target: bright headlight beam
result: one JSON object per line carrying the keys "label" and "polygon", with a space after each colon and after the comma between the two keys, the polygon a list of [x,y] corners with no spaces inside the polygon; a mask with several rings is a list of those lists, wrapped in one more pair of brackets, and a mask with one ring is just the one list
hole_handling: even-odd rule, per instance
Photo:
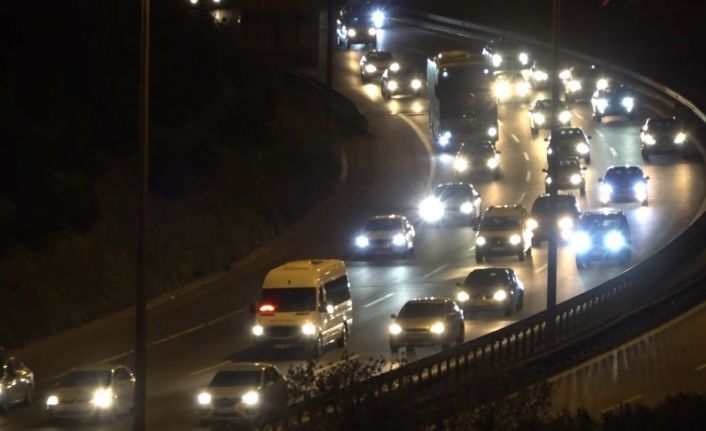
{"label": "bright headlight beam", "polygon": [[302,325],[301,329],[303,334],[306,335],[314,335],[316,331],[316,327],[314,324],[307,322]]}
{"label": "bright headlight beam", "polygon": [[497,68],[498,67],[502,64],[503,59],[501,55],[499,54],[494,54],[492,57],[492,62],[493,66]]}
{"label": "bright headlight beam", "polygon": [[398,247],[401,246],[406,245],[406,240],[404,235],[400,233],[396,234],[395,234],[392,241],[393,245],[398,246]]}
{"label": "bright headlight beam", "polygon": [[490,169],[495,169],[497,168],[499,163],[498,162],[497,158],[493,157],[494,158],[489,158],[486,162],[486,166]]}
{"label": "bright headlight beam", "polygon": [[643,132],[642,136],[643,142],[647,145],[654,145],[656,144],[656,140],[652,134]]}
{"label": "bright headlight beam", "polygon": [[364,235],[360,235],[356,238],[355,242],[357,247],[362,248],[366,248],[369,244],[369,238]]}
{"label": "bright headlight beam", "polygon": [[518,61],[523,65],[527,65],[529,61],[529,57],[527,53],[525,52],[521,52],[518,56]]}
{"label": "bright headlight beam", "polygon": [[241,397],[242,402],[247,405],[250,406],[256,405],[259,401],[259,396],[258,392],[254,391],[250,391],[246,393]]}
{"label": "bright headlight beam", "polygon": [[516,245],[520,244],[521,240],[522,240],[521,236],[517,234],[512,234],[509,239],[509,243],[512,245]]}
{"label": "bright headlight beam", "polygon": [[486,239],[482,236],[478,236],[476,239],[476,245],[479,246],[484,246],[486,243]]}
{"label": "bright headlight beam", "polygon": [[113,403],[113,394],[112,389],[108,388],[106,389],[98,389],[95,391],[91,400],[91,404],[99,408],[105,409],[111,407]]}
{"label": "bright headlight beam", "polygon": [[413,79],[411,82],[411,88],[414,90],[418,90],[422,87],[422,83],[421,80],[417,79]]}
{"label": "bright headlight beam", "polygon": [[580,174],[572,174],[570,178],[570,183],[573,185],[578,185],[582,182],[582,178]]}
{"label": "bright headlight beam", "polygon": [[203,406],[211,404],[212,398],[212,396],[207,392],[202,392],[198,394],[197,399],[198,404]]}
{"label": "bright headlight beam", "polygon": [[585,143],[582,142],[577,145],[576,149],[579,154],[583,155],[587,154],[590,150],[589,146]]}
{"label": "bright headlight beam", "polygon": [[566,110],[563,110],[559,115],[559,120],[561,123],[565,123],[565,124],[570,122],[572,115],[570,111]]}
{"label": "bright headlight beam", "polygon": [[47,397],[46,404],[48,406],[55,406],[59,404],[59,400],[58,396],[54,395],[50,395]]}
{"label": "bright headlight beam", "polygon": [[533,121],[538,125],[543,125],[546,119],[545,116],[541,113],[533,113]]}
{"label": "bright headlight beam", "polygon": [[373,23],[376,28],[381,28],[384,24],[386,18],[384,12],[378,9],[379,10],[375,10],[372,14],[372,19]]}
{"label": "bright headlight beam", "polygon": [[507,297],[507,293],[506,291],[501,289],[494,292],[493,297],[494,300],[499,302],[504,301]]}
{"label": "bright headlight beam", "polygon": [[469,214],[472,212],[473,212],[474,207],[472,203],[470,202],[465,202],[460,206],[459,210],[464,214]]}
{"label": "bright headlight beam", "polygon": [[431,196],[424,199],[419,205],[419,214],[425,221],[430,222],[436,222],[442,219],[444,215],[445,208],[443,203],[439,199],[434,196]]}
{"label": "bright headlight beam", "polygon": [[676,144],[682,144],[685,142],[686,138],[686,134],[682,132],[681,132],[677,134],[673,142]]}
{"label": "bright headlight beam", "polygon": [[607,88],[608,86],[608,80],[605,78],[601,78],[596,81],[596,89],[599,90],[603,90]]}
{"label": "bright headlight beam", "polygon": [[358,34],[357,33],[355,29],[350,29],[347,31],[347,35],[350,37],[354,37]]}
{"label": "bright headlight beam", "polygon": [[400,67],[399,63],[395,62],[394,61],[389,67],[392,72],[398,72],[400,68]]}
{"label": "bright headlight beam", "polygon": [[389,325],[388,329],[390,334],[395,335],[397,335],[401,333],[402,331],[402,329],[399,324],[395,323],[393,323]]}
{"label": "bright headlight beam", "polygon": [[390,80],[389,82],[388,80],[387,86],[388,90],[392,91],[396,91],[398,88],[398,84],[396,81],[392,80]]}
{"label": "bright headlight beam", "polygon": [[494,138],[495,137],[498,135],[498,130],[496,127],[490,126],[492,127],[489,127],[487,132],[489,136]]}
{"label": "bright headlight beam", "polygon": [[368,33],[371,37],[372,36],[376,35],[377,32],[375,28],[370,28],[368,29]]}
{"label": "bright headlight beam", "polygon": [[612,251],[616,251],[622,249],[626,244],[624,236],[619,232],[614,230],[609,232],[605,235],[603,240],[604,246],[608,249]]}
{"label": "bright headlight beam", "polygon": [[464,291],[461,291],[457,293],[456,297],[457,301],[462,302],[467,302],[470,298],[469,294],[468,293]]}
{"label": "bright headlight beam", "polygon": [[252,331],[253,335],[258,336],[259,336],[263,335],[264,331],[264,328],[260,325],[255,325],[252,327]]}
{"label": "bright headlight beam", "polygon": [[463,157],[456,157],[453,162],[453,166],[454,170],[460,173],[465,172],[468,168],[468,161]]}
{"label": "bright headlight beam", "polygon": [[575,233],[572,239],[572,244],[574,251],[578,254],[582,254],[587,252],[591,249],[592,245],[591,238],[588,233],[583,231],[580,231]]}
{"label": "bright headlight beam", "polygon": [[430,332],[434,333],[435,334],[441,334],[445,332],[445,325],[441,322],[436,322],[430,326]]}

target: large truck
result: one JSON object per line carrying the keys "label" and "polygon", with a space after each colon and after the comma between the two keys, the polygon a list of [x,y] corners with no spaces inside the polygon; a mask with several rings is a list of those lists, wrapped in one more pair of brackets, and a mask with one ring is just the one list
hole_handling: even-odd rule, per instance
{"label": "large truck", "polygon": [[453,152],[461,143],[470,138],[484,138],[496,142],[498,138],[498,121],[497,100],[492,91],[492,72],[488,69],[487,60],[481,55],[473,55],[465,51],[447,51],[427,59],[427,90],[429,105],[429,122],[437,152]]}

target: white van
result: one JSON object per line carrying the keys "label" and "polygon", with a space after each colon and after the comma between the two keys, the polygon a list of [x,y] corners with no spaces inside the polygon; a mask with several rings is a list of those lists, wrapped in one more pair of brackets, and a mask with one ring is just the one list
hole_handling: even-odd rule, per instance
{"label": "white van", "polygon": [[325,345],[335,341],[342,347],[346,346],[353,320],[350,288],[345,265],[341,260],[329,259],[325,260],[310,260],[290,262],[273,269],[266,276],[263,285],[260,303],[251,307],[251,312],[256,315],[252,331],[256,343],[278,348],[301,346],[308,348],[317,356],[321,354]]}

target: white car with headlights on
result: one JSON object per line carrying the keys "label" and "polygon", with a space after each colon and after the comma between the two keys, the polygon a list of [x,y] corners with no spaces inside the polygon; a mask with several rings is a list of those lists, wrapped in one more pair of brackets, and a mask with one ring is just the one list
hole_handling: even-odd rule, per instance
{"label": "white car with headlights on", "polygon": [[493,90],[496,97],[499,103],[507,103],[528,102],[532,93],[532,88],[530,82],[525,79],[522,73],[518,72],[499,72],[494,75]]}
{"label": "white car with headlights on", "polygon": [[645,175],[640,167],[632,165],[624,165],[622,166],[612,166],[607,169],[605,176],[599,179],[599,200],[604,206],[610,203],[623,202],[632,202],[636,201],[640,203],[644,206],[648,206],[648,183],[649,177]]}
{"label": "white car with headlights on", "polygon": [[360,74],[362,82],[365,83],[370,82],[373,78],[380,77],[387,68],[399,69],[399,64],[394,62],[393,56],[391,52],[380,50],[368,50],[361,58],[360,63]]}
{"label": "white car with headlights on", "polygon": [[592,261],[616,261],[623,265],[629,263],[631,256],[631,241],[629,224],[622,211],[614,209],[603,209],[585,212],[581,217],[572,238],[572,244],[575,252],[576,264],[578,268],[584,268]]}
{"label": "white car with headlights on", "polygon": [[595,91],[591,99],[593,118],[600,123],[604,117],[611,116],[625,116],[630,120],[634,119],[636,107],[636,97],[628,88],[621,85],[609,85],[606,89]]}
{"label": "white car with headlights on", "polygon": [[574,156],[584,160],[589,165],[591,161],[591,147],[588,141],[593,137],[585,134],[582,128],[578,127],[572,127],[570,128],[559,128],[557,134],[552,134],[544,140],[548,142],[547,149],[547,157],[548,163],[552,158],[564,156]]}
{"label": "white car with headlights on", "polygon": [[505,316],[510,316],[513,310],[519,310],[523,309],[524,291],[524,286],[511,268],[481,268],[472,270],[462,283],[456,283],[459,288],[456,294],[456,301],[464,310],[471,309],[503,309]]}
{"label": "white car with headlights on", "polygon": [[587,65],[583,66],[576,66],[571,69],[571,75],[569,79],[563,81],[564,91],[564,96],[567,102],[573,102],[590,99],[594,91],[605,89],[608,85],[608,80],[607,76],[604,72],[594,65]]}
{"label": "white car with headlights on", "polygon": [[358,232],[354,239],[354,250],[356,255],[363,256],[378,254],[391,255],[398,255],[401,257],[413,256],[414,248],[415,230],[405,216],[393,214],[376,216],[370,219],[362,230]]}
{"label": "white car with headlights on", "polygon": [[581,196],[585,196],[586,192],[585,185],[585,177],[584,172],[587,168],[580,164],[578,157],[558,157],[550,159],[547,169],[542,170],[545,174],[545,193],[552,193],[552,191],[564,190],[579,189]]}
{"label": "white car with headlights on", "polygon": [[384,99],[388,100],[395,96],[405,96],[416,97],[420,96],[423,91],[426,81],[424,73],[408,66],[400,66],[399,63],[393,63],[383,72],[380,83],[381,87],[381,94]]}
{"label": "white car with headlights on", "polygon": [[465,330],[463,312],[452,299],[428,297],[430,298],[417,298],[409,301],[403,306],[398,314],[390,315],[393,320],[388,327],[390,349],[392,353],[397,353],[400,347],[405,347],[408,352],[413,351],[415,347],[441,346],[442,350],[448,349],[452,343],[460,344],[464,342]]}
{"label": "white car with headlights on", "polygon": [[[537,136],[540,129],[550,129],[552,125],[551,119],[552,111],[552,99],[539,99],[534,102],[529,111],[530,128],[531,130],[532,136]],[[557,124],[562,127],[567,127],[571,126],[572,115],[571,111],[565,103],[560,102],[557,108]]]}
{"label": "white car with headlights on", "polygon": [[435,222],[450,220],[457,221],[467,225],[476,225],[481,215],[481,197],[479,193],[472,184],[461,182],[450,182],[436,185],[433,189],[429,197],[422,201],[420,205],[420,216],[426,221],[434,223]]}
{"label": "white car with headlights on", "polygon": [[199,392],[196,396],[197,411],[201,424],[205,426],[215,426],[229,424],[233,425],[270,414],[284,411],[288,406],[287,384],[285,378],[274,365],[261,363],[232,363],[218,370],[206,388]]}
{"label": "white car with headlights on", "polygon": [[645,161],[649,161],[652,154],[671,153],[680,153],[683,157],[687,155],[686,147],[687,145],[687,135],[682,125],[679,121],[673,118],[648,118],[640,130],[641,152],[642,156]]}
{"label": "white car with headlights on", "polygon": [[130,370],[126,366],[97,365],[73,369],[59,380],[55,387],[49,390],[45,402],[47,412],[54,418],[111,417],[128,413],[132,410],[135,379]]}
{"label": "white car with headlights on", "polygon": [[532,227],[529,222],[529,215],[523,205],[501,205],[489,207],[484,214],[478,227],[475,228],[477,235],[475,239],[475,248],[476,262],[481,263],[487,256],[518,256],[520,261],[524,261],[526,256],[531,256],[532,248]]}
{"label": "white car with headlights on", "polygon": [[337,20],[337,43],[348,48],[355,44],[361,44],[375,48],[377,44],[377,30],[371,22],[370,17],[363,14],[345,14]]}
{"label": "white car with headlights on", "polygon": [[488,140],[482,140],[480,141],[467,141],[461,145],[452,163],[452,166],[455,173],[456,177],[467,177],[474,174],[481,173],[487,173],[493,176],[494,179],[500,179],[501,175],[500,168],[500,156],[501,152],[497,150],[492,142]]}

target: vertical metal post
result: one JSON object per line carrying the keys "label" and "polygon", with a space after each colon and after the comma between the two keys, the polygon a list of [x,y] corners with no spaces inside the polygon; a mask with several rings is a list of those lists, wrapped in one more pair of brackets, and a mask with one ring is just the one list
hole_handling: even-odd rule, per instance
{"label": "vertical metal post", "polygon": [[[551,114],[551,134],[556,136],[558,128],[559,96],[559,76],[560,36],[560,0],[553,0],[553,15],[552,19],[553,23],[553,58],[550,78],[551,82],[552,107]],[[553,222],[549,228],[547,290],[547,310],[549,313],[549,321],[548,321],[550,332],[553,328],[554,316],[554,311],[556,304],[557,274],[557,226]],[[557,191],[555,187],[550,187],[550,193],[552,197],[557,196]]]}
{"label": "vertical metal post", "polygon": [[334,0],[327,0],[327,12],[326,41],[326,88],[325,111],[325,129],[328,130],[331,128],[332,115],[331,111],[332,107],[333,79],[333,47],[335,36],[334,2]]}
{"label": "vertical metal post", "polygon": [[135,361],[136,382],[134,394],[134,416],[133,431],[144,431],[146,427],[146,370],[147,366],[146,321],[146,247],[148,183],[149,115],[149,58],[150,36],[150,0],[142,0],[140,50],[141,54],[140,65],[140,84],[138,130],[139,150],[138,154],[139,162],[138,234],[137,265],[136,310]]}

